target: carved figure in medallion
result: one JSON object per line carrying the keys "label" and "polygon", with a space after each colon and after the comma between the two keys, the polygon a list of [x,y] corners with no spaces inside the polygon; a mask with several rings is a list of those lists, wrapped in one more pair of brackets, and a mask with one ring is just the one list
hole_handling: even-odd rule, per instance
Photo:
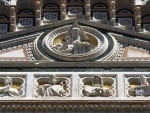
{"label": "carved figure in medallion", "polygon": [[84,32],[80,27],[78,23],[76,22],[75,21],[73,25],[67,33],[64,39],[62,39],[62,41],[60,45],[56,45],[54,48],[62,53],[73,54],[82,54],[87,53],[94,49],[96,47],[91,46],[91,44],[87,41],[89,40],[87,36]]}
{"label": "carved figure in medallion", "polygon": [[63,97],[61,96],[66,96],[66,94],[67,94],[69,89],[68,88],[69,81],[67,80],[63,80],[59,82],[57,80],[55,76],[50,76],[49,79],[49,84],[45,84],[38,86],[37,93],[36,97],[37,96],[43,96],[41,97],[53,96],[58,96]]}
{"label": "carved figure in medallion", "polygon": [[103,78],[99,76],[94,76],[92,85],[84,85],[84,88],[82,92],[84,96],[93,97],[99,96],[104,97],[108,97],[113,95],[114,91],[110,86],[110,88],[106,88],[104,87]]}

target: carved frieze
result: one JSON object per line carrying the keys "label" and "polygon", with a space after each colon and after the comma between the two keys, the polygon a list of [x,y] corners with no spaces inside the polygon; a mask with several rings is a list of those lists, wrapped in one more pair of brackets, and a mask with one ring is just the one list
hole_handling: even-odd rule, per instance
{"label": "carved frieze", "polygon": [[70,79],[70,75],[35,75],[35,84],[34,82],[35,88],[34,87],[35,93],[33,94],[37,97],[52,97],[56,96],[58,97],[62,97],[66,96],[64,97],[70,96],[71,92],[71,88],[70,86],[71,82]]}

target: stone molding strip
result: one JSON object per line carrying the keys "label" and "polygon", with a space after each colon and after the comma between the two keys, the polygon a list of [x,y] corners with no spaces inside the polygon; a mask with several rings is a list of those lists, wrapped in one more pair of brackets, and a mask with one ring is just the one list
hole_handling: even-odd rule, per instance
{"label": "stone molding strip", "polygon": [[20,68],[20,63],[24,65],[21,65],[21,68],[28,67],[28,68],[31,67],[37,67],[35,68],[42,67],[44,68],[49,67],[64,67],[62,68],[67,67],[74,67],[72,68],[81,67],[97,67],[108,68],[112,67],[110,68],[125,67],[123,68],[128,67],[128,68],[131,67],[137,68],[142,67],[149,68],[150,66],[150,62],[148,61],[107,61],[91,62],[66,62],[68,63],[64,62],[55,62],[44,60],[39,61],[41,60],[37,61],[0,61],[0,67],[13,67],[18,68],[16,67]]}
{"label": "stone molding strip", "polygon": [[33,113],[38,112],[68,112],[72,111],[76,112],[77,111],[84,112],[88,111],[95,112],[101,112],[105,113],[114,112],[131,112],[135,111],[144,113],[149,111],[150,109],[150,102],[142,101],[132,101],[128,102],[116,101],[86,101],[82,102],[80,101],[76,102],[72,101],[68,102],[54,101],[50,102],[46,101],[30,101],[26,102],[24,101],[20,102],[10,101],[6,101],[4,102],[0,102],[0,112],[13,112],[13,113],[17,112],[21,112],[25,113],[29,112]]}

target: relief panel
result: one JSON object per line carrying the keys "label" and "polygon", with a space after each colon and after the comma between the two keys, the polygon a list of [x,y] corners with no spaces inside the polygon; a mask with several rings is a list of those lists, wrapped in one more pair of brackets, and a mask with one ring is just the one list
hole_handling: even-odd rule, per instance
{"label": "relief panel", "polygon": [[26,84],[25,79],[25,75],[0,75],[0,97],[21,97],[25,96],[25,91],[26,93],[25,86]]}
{"label": "relief panel", "polygon": [[118,22],[119,26],[132,26],[133,25],[132,18],[118,18]]}
{"label": "relief panel", "polygon": [[150,75],[125,75],[126,92],[126,95],[129,97],[143,96],[148,97],[146,96],[150,96]]}
{"label": "relief panel", "polygon": [[80,92],[81,96],[92,97],[112,97],[116,96],[116,75],[80,75]]}
{"label": "relief panel", "polygon": [[34,87],[35,92],[36,93],[34,93],[36,97],[55,97],[53,96],[58,97],[67,97],[71,95],[71,81],[70,79],[71,75],[58,75],[52,74],[54,75],[35,75],[35,89]]}
{"label": "relief panel", "polygon": [[0,34],[6,33],[8,30],[8,24],[0,24]]}

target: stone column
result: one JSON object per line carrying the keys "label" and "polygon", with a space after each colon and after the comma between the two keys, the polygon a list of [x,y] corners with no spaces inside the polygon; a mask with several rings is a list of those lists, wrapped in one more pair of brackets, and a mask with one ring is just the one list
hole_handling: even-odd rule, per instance
{"label": "stone column", "polygon": [[110,17],[110,21],[111,25],[115,26],[116,24],[116,1],[114,0],[109,0],[109,4],[110,8],[109,9]]}
{"label": "stone column", "polygon": [[135,30],[139,32],[141,31],[141,7],[139,6],[135,6],[134,9],[135,14],[134,12],[135,25]]}
{"label": "stone column", "polygon": [[90,20],[91,18],[91,5],[90,0],[85,0],[85,18],[86,20]]}
{"label": "stone column", "polygon": [[66,0],[61,0],[60,7],[60,18],[61,20],[65,20],[66,18],[66,14],[67,16],[66,11]]}
{"label": "stone column", "polygon": [[36,26],[40,26],[41,24],[41,2],[38,0],[37,0],[35,4],[35,22]]}
{"label": "stone column", "polygon": [[16,31],[16,8],[17,7],[13,6],[11,7],[10,8],[10,31],[12,32]]}

